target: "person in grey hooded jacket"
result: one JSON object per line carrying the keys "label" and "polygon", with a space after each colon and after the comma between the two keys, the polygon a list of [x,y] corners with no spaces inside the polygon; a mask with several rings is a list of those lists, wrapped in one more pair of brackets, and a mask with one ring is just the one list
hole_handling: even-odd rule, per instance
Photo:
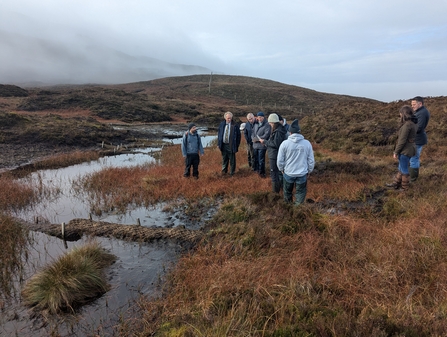
{"label": "person in grey hooded jacket", "polygon": [[281,144],[278,151],[277,163],[278,169],[283,173],[284,187],[284,201],[291,203],[292,199],[293,188],[296,187],[295,196],[295,204],[297,205],[304,202],[307,192],[307,176],[313,171],[315,164],[314,155],[311,143],[300,134],[301,130],[296,118],[292,123],[289,129],[290,134],[288,138],[284,141]]}

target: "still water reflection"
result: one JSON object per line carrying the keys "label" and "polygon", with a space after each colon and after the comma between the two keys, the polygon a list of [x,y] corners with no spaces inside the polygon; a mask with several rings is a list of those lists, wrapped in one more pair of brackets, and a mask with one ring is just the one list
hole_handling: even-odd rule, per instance
{"label": "still water reflection", "polygon": [[[148,148],[140,149],[136,152],[108,157],[104,157],[97,160],[64,168],[52,170],[41,170],[32,174],[28,179],[36,186],[44,186],[46,190],[51,191],[51,195],[47,198],[43,197],[30,208],[16,213],[15,216],[29,222],[36,221],[54,223],[66,223],[75,218],[88,218],[91,216],[93,220],[110,222],[124,224],[136,224],[139,219],[142,226],[150,226],[154,225],[161,226],[168,220],[169,216],[162,211],[163,203],[152,207],[131,207],[124,213],[115,214],[113,213],[104,213],[100,216],[90,215],[90,205],[84,195],[75,193],[72,186],[73,182],[85,176],[109,167],[130,167],[155,163],[156,159],[151,155],[162,149],[149,147]],[[206,135],[201,137],[205,148],[217,137],[213,135]],[[168,141],[174,144],[180,144],[181,138]]]}

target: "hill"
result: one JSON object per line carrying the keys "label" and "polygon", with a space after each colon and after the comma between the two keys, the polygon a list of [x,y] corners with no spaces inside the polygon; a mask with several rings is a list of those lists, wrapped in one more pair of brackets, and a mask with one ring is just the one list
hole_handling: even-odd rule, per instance
{"label": "hill", "polygon": [[297,113],[304,115],[342,103],[348,103],[379,104],[380,102],[364,98],[323,93],[308,89],[267,80],[241,76],[211,75],[193,75],[195,76],[171,77],[143,82],[115,85],[87,85],[77,86],[71,85],[29,89],[27,97],[9,108],[16,111],[39,112],[53,112],[57,110],[72,110],[87,111],[91,116],[107,120],[119,120],[125,122],[151,122],[168,121],[175,117],[187,119],[199,117],[206,120],[209,115],[218,114],[230,110],[238,117],[242,117],[247,113],[262,110],[268,112],[274,110],[286,115]]}
{"label": "hill", "polygon": [[[225,111],[232,111],[237,121],[243,122],[247,113],[261,110],[267,113],[277,112],[290,121],[297,117],[307,138],[333,150],[342,150],[358,154],[370,147],[378,148],[394,143],[398,118],[398,111],[401,106],[410,102],[400,101],[386,103],[366,98],[324,93],[300,87],[263,79],[239,76],[215,75],[196,75],[192,76],[172,77],[142,82],[114,85],[63,85],[41,88],[23,89],[16,87],[17,96],[10,96],[12,86],[0,86],[0,112],[7,112],[36,117],[51,114],[71,118],[90,118],[101,123],[124,123],[195,122],[210,126],[216,126]],[[428,131],[435,133],[431,140],[439,143],[447,133],[445,108],[447,101],[446,97],[428,97],[425,103],[437,123],[430,123]],[[3,141],[7,142],[9,137],[3,136]]]}

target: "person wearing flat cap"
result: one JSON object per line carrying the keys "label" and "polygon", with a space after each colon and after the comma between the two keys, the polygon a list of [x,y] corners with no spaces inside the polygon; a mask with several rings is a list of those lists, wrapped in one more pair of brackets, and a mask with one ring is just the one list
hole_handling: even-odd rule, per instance
{"label": "person wearing flat cap", "polygon": [[204,156],[204,151],[202,143],[200,136],[197,131],[195,123],[189,123],[188,126],[188,131],[184,133],[182,140],[181,147],[182,154],[185,159],[185,168],[183,176],[188,178],[190,175],[192,166],[192,174],[195,179],[198,179],[199,175],[198,169],[200,162],[200,155]]}
{"label": "person wearing flat cap", "polygon": [[295,205],[298,205],[304,202],[307,192],[307,176],[313,171],[315,164],[314,155],[311,143],[302,136],[300,127],[297,119],[295,119],[290,126],[289,130],[290,134],[288,138],[284,141],[281,144],[278,151],[277,164],[278,168],[283,174],[283,178],[284,200],[289,203],[292,203],[293,199],[293,190],[295,186]]}
{"label": "person wearing flat cap", "polygon": [[[265,118],[265,114],[261,111],[257,113],[257,119],[258,123],[255,124],[252,131],[252,139],[253,143],[254,155],[256,159],[255,164],[257,165],[256,170],[261,178],[265,178],[265,160],[267,149],[267,147],[264,141],[266,141],[269,139],[271,132],[271,127]],[[260,141],[263,140],[263,142]]]}
{"label": "person wearing flat cap", "polygon": [[236,168],[236,154],[238,151],[241,139],[241,134],[239,126],[233,121],[233,115],[230,111],[226,111],[224,115],[224,121],[221,122],[218,129],[218,146],[221,152],[222,156],[222,167],[221,174],[225,176],[228,172],[228,166],[230,166],[230,176],[234,175]]}

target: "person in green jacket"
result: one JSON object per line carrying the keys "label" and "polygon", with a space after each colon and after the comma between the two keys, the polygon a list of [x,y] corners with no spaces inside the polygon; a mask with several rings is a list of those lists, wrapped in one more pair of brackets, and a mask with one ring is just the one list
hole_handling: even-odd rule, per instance
{"label": "person in green jacket", "polygon": [[409,166],[410,162],[410,158],[416,154],[416,150],[415,139],[418,126],[417,125],[417,119],[415,116],[411,107],[406,105],[399,110],[400,114],[400,126],[398,132],[398,139],[392,156],[399,161],[398,172],[394,179],[393,183],[389,184],[385,185],[401,191],[406,191],[409,187],[410,181]]}

